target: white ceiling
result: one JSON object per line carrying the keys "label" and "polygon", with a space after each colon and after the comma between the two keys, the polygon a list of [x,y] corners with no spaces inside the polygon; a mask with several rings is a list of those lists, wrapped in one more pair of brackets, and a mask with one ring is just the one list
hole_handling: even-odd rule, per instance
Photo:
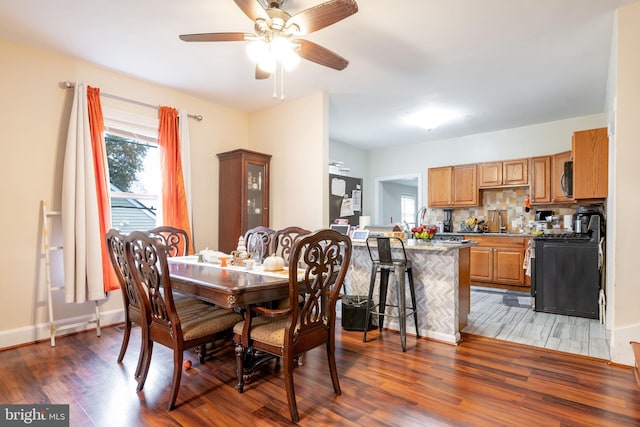
{"label": "white ceiling", "polygon": [[[305,37],[347,58],[351,62],[345,70],[337,71],[306,61],[284,77],[286,99],[294,99],[325,90],[330,96],[330,138],[360,148],[415,143],[528,125],[603,112],[615,8],[634,0],[358,0],[359,11],[350,17]],[[188,43],[178,40],[178,34],[209,32],[253,32],[253,24],[231,0],[63,0],[0,0],[0,38],[66,54],[139,78],[189,92],[220,104],[249,112],[281,102],[272,98],[273,79],[257,81],[245,50],[246,42]],[[438,106],[459,110],[467,116],[464,120],[429,131],[405,126],[402,117],[420,108]],[[323,0],[288,0],[282,8],[292,14],[317,4]]]}

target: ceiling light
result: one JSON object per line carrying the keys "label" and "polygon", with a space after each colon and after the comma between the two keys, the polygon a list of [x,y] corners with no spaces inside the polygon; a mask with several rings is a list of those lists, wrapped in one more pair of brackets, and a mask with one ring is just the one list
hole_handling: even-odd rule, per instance
{"label": "ceiling light", "polygon": [[428,130],[432,130],[442,124],[456,120],[462,117],[461,113],[455,111],[436,108],[430,108],[410,115],[404,120],[409,124],[421,127]]}
{"label": "ceiling light", "polygon": [[259,39],[250,42],[247,46],[247,52],[251,61],[257,64],[261,62],[265,56],[269,55],[269,46],[263,39]]}
{"label": "ceiling light", "polygon": [[[284,100],[284,71],[290,71],[297,66],[300,61],[300,57],[297,52],[301,45],[289,41],[290,35],[281,36],[270,32],[261,37],[252,38],[247,46],[247,52],[251,60],[256,63],[258,68],[269,75],[274,74],[279,67],[281,72],[280,81],[280,90],[281,94],[280,98]],[[277,98],[277,85],[275,77],[273,97]]]}
{"label": "ceiling light", "polygon": [[281,65],[288,71],[292,70],[301,61],[296,51],[300,46],[282,37],[275,37],[268,41],[264,39],[259,39],[251,41],[247,46],[247,52],[251,60],[259,66],[264,72],[273,73],[276,69],[277,65]]}

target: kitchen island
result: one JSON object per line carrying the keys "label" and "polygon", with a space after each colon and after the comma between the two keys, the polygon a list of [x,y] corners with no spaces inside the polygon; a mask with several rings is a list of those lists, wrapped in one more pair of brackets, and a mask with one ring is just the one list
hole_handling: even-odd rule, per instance
{"label": "kitchen island", "polygon": [[[418,328],[421,336],[456,345],[460,340],[460,331],[466,324],[470,306],[470,247],[476,244],[474,242],[450,242],[434,241],[432,242],[419,242],[414,245],[405,245],[407,258],[412,264],[418,315]],[[370,283],[372,262],[366,244],[362,242],[353,242],[353,249],[351,263],[345,282],[345,295],[367,295]],[[397,304],[396,288],[391,275],[387,296],[387,304]],[[385,328],[400,331],[398,318],[389,317],[385,319]],[[402,250],[399,243],[392,243],[393,258],[402,257]],[[414,330],[413,316],[408,316],[407,321],[407,331]],[[378,300],[379,282],[378,276],[373,297],[374,301]],[[370,239],[372,250],[377,254],[375,239]],[[407,285],[407,301],[411,301]]]}

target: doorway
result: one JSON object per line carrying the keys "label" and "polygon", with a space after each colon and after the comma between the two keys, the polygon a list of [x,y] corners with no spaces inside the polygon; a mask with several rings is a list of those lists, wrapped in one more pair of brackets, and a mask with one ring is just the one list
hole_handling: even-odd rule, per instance
{"label": "doorway", "polygon": [[[402,223],[404,219],[412,218],[408,223],[414,222],[415,214],[422,205],[422,182],[420,174],[409,174],[405,175],[400,175],[375,178],[374,209],[373,224],[384,225],[394,223]],[[412,198],[415,200],[413,215],[408,212],[410,205],[406,202]]]}

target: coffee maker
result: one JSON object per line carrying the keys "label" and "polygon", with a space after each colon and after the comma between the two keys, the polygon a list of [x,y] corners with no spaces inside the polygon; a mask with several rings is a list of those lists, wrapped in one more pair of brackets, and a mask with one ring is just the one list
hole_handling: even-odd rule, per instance
{"label": "coffee maker", "polygon": [[443,230],[445,232],[452,232],[453,230],[452,223],[453,225],[452,218],[452,209],[444,209],[444,213]]}
{"label": "coffee maker", "polygon": [[576,211],[574,218],[574,231],[578,234],[591,234],[595,232],[599,235],[603,235],[605,230],[604,219],[601,208],[597,206],[580,206]]}

